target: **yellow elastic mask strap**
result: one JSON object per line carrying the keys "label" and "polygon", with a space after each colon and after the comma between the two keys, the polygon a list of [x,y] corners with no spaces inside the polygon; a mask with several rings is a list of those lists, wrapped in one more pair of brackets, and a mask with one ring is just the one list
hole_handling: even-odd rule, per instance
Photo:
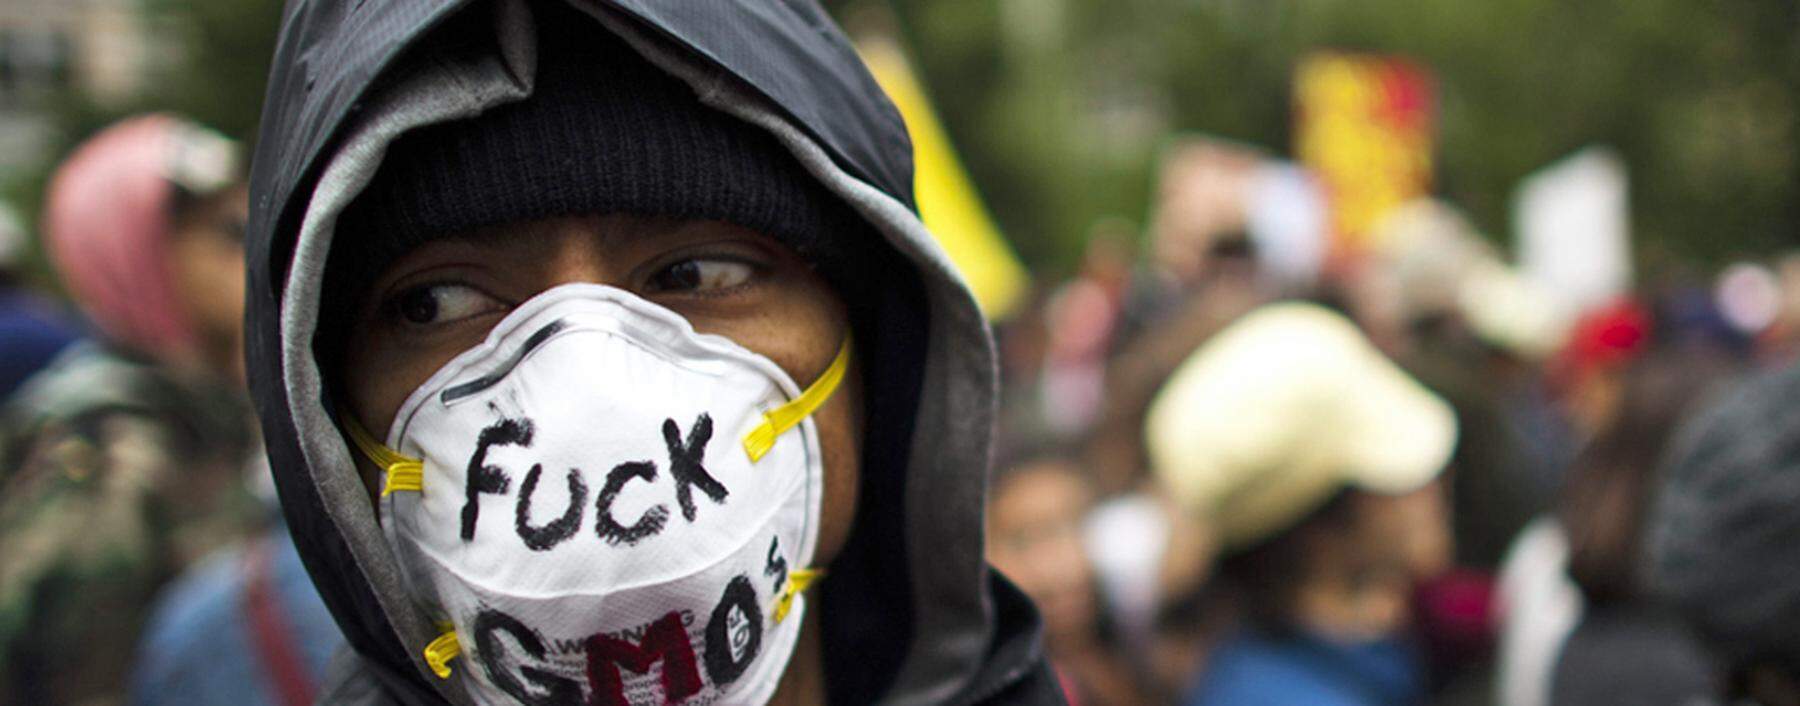
{"label": "yellow elastic mask strap", "polygon": [[824,569],[802,569],[790,573],[777,599],[773,613],[773,618],[776,623],[782,622],[791,610],[793,602],[795,597],[806,590],[824,575]]}
{"label": "yellow elastic mask strap", "polygon": [[779,436],[797,425],[814,412],[830,397],[840,384],[848,368],[852,350],[851,341],[847,336],[836,357],[816,381],[797,397],[774,409],[764,413],[763,422],[751,430],[743,439],[744,449],[752,462],[758,461],[771,450]]}
{"label": "yellow elastic mask strap", "polygon": [[461,652],[460,643],[452,626],[448,624],[440,624],[441,634],[427,645],[424,649],[423,654],[429,667],[439,679],[448,679],[451,673],[449,661],[459,656]]}
{"label": "yellow elastic mask strap", "polygon": [[344,427],[352,441],[365,456],[382,468],[386,476],[381,497],[385,497],[396,491],[423,491],[423,465],[421,460],[402,455],[374,440],[370,435],[350,414],[340,414]]}

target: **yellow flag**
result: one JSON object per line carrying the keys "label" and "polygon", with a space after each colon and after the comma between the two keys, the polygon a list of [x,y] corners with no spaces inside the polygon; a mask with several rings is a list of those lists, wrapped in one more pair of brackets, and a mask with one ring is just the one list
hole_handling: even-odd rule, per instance
{"label": "yellow flag", "polygon": [[915,192],[922,219],[968,283],[984,313],[991,319],[1004,319],[1022,299],[1027,282],[1026,270],[1001,236],[984,207],[900,49],[890,41],[877,39],[860,41],[858,49],[871,72],[901,112],[911,136],[915,161]]}

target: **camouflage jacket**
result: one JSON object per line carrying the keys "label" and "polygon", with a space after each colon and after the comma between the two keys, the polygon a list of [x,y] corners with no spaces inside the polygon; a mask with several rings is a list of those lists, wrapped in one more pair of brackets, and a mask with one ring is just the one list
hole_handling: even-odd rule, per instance
{"label": "camouflage jacket", "polygon": [[142,620],[155,592],[186,565],[212,549],[241,537],[256,519],[256,505],[245,489],[243,468],[249,451],[247,409],[228,389],[177,381],[156,368],[90,347],[73,349],[25,385],[0,414],[0,569],[0,704],[104,704],[121,702]]}

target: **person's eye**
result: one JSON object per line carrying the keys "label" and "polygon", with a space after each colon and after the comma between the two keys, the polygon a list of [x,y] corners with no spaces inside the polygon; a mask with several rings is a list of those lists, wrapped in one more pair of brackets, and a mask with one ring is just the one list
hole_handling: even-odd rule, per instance
{"label": "person's eye", "polygon": [[449,323],[504,309],[504,303],[471,286],[449,283],[436,283],[416,286],[402,292],[393,299],[393,311],[400,320],[411,326],[423,327]]}
{"label": "person's eye", "polygon": [[733,260],[696,258],[681,261],[664,268],[651,277],[651,284],[658,292],[705,292],[726,289],[744,284],[749,281],[756,271],[753,265]]}

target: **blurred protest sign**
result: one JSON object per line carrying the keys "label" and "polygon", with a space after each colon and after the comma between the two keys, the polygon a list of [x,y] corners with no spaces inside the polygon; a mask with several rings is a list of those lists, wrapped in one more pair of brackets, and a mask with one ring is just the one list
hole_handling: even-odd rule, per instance
{"label": "blurred protest sign", "polygon": [[1627,207],[1627,175],[1621,159],[1605,148],[1588,148],[1542,169],[1520,182],[1514,202],[1517,255],[1524,274],[1548,291],[1571,316],[1627,293],[1631,278]]}
{"label": "blurred protest sign", "polygon": [[903,116],[914,147],[916,200],[923,220],[970,286],[982,310],[991,318],[1002,319],[1020,303],[1028,281],[1027,273],[993,223],[955,153],[928,100],[899,47],[889,40],[865,38],[857,43],[858,50],[874,77],[893,101]]}
{"label": "blurred protest sign", "polygon": [[1297,69],[1294,86],[1296,121],[1295,154],[1319,177],[1330,204],[1334,256],[1358,256],[1381,246],[1374,225],[1392,209],[1428,192],[1432,179],[1432,157],[1435,126],[1435,91],[1430,74],[1423,68],[1395,57],[1323,52],[1304,60]]}

